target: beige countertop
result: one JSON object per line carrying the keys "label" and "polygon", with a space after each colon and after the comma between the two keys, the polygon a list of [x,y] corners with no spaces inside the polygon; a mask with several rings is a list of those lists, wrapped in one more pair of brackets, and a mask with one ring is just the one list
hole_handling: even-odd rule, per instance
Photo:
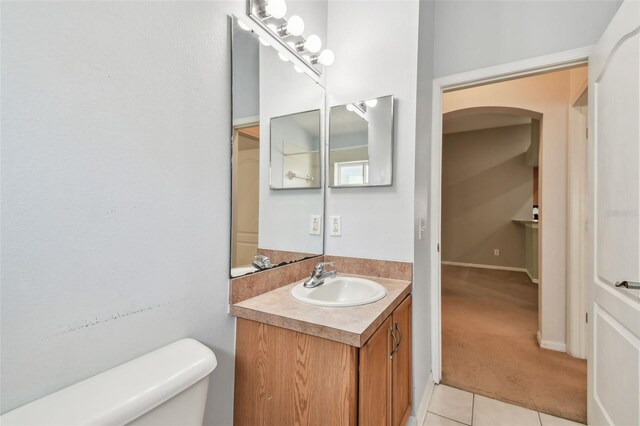
{"label": "beige countertop", "polygon": [[[293,283],[232,305],[229,312],[234,316],[300,332],[336,341],[358,347],[362,347],[379,326],[393,311],[411,291],[411,282],[407,281],[382,278],[360,276],[381,283],[387,290],[388,294],[381,300],[370,304],[350,307],[322,307],[303,303],[296,300],[290,295],[291,288],[300,282]],[[357,276],[359,275],[337,274],[344,276]]]}

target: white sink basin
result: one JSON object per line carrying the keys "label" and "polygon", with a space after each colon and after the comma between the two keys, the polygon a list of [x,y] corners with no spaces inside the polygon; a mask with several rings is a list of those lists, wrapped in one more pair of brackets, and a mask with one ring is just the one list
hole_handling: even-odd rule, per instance
{"label": "white sink basin", "polygon": [[338,276],[335,278],[325,280],[324,284],[314,288],[305,288],[302,281],[291,289],[291,294],[293,298],[301,302],[313,305],[329,307],[345,307],[361,305],[372,303],[384,298],[387,294],[387,290],[377,282],[363,278],[353,277]]}

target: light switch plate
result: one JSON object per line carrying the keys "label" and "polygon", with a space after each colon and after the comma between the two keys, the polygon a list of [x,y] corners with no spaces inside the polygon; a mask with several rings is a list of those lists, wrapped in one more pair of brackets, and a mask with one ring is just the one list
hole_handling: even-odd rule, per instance
{"label": "light switch plate", "polygon": [[334,216],[330,216],[330,235],[335,236],[340,236],[341,234],[341,216],[337,215],[332,215]]}
{"label": "light switch plate", "polygon": [[494,256],[500,256],[500,250],[498,249],[494,249]]}
{"label": "light switch plate", "polygon": [[315,235],[319,235],[321,234],[322,222],[322,215],[311,215],[310,218],[310,234]]}

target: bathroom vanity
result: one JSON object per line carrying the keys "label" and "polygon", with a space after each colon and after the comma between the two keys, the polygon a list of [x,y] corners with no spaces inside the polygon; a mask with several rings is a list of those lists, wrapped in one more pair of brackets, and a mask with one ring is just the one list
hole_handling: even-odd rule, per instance
{"label": "bathroom vanity", "polygon": [[410,415],[412,402],[411,361],[411,285],[409,281],[366,277],[383,285],[387,291],[387,296],[376,302],[359,306],[330,308],[310,305],[295,300],[290,293],[294,283],[232,305],[231,313],[237,317],[236,366],[234,419],[235,425],[278,425],[301,424],[338,425],[404,425]]}
{"label": "bathroom vanity", "polygon": [[[412,263],[325,255],[325,188],[393,186],[394,95],[372,97],[332,106],[328,139],[325,133],[326,94],[320,78],[322,68],[304,71],[281,50],[274,50],[243,18],[229,17],[232,40],[232,101],[231,146],[232,182],[230,266],[230,313],[237,317],[234,417],[235,425],[404,425],[411,412],[411,295]],[[339,274],[328,283],[324,280],[336,274],[322,268],[335,262],[337,270],[362,276]],[[313,283],[291,292],[313,268]],[[341,219],[335,216],[331,235],[341,236]],[[251,7],[253,23],[261,24],[260,11]],[[291,51],[289,40],[280,46]],[[324,164],[326,151],[330,164]],[[270,25],[261,28],[269,33]],[[288,52],[297,55],[298,49]]]}

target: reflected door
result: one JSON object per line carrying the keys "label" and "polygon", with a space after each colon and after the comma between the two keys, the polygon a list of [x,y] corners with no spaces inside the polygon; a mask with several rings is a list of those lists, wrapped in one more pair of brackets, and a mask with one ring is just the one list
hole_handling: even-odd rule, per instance
{"label": "reflected door", "polygon": [[234,235],[232,247],[232,267],[251,265],[258,248],[259,214],[259,180],[260,160],[259,137],[259,126],[238,129],[236,136],[236,142],[237,151],[235,156],[234,167],[235,176],[234,183]]}

